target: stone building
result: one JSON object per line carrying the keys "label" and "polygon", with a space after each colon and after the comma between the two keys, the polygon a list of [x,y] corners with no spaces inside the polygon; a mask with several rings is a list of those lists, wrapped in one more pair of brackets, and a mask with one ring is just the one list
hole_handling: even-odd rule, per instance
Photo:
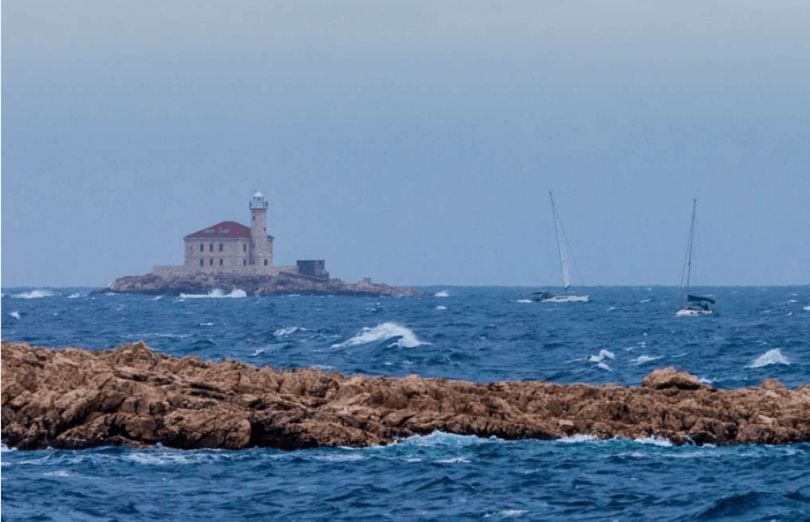
{"label": "stone building", "polygon": [[[184,237],[184,264],[180,266],[154,266],[153,274],[166,277],[188,276],[200,273],[223,273],[247,275],[277,275],[281,272],[299,274],[299,266],[282,266],[273,264],[273,237],[267,233],[267,200],[261,192],[257,191],[251,199],[249,205],[251,218],[249,227],[232,221],[225,221],[205,228]],[[323,261],[318,261],[319,270],[312,272],[317,277],[326,274]]]}

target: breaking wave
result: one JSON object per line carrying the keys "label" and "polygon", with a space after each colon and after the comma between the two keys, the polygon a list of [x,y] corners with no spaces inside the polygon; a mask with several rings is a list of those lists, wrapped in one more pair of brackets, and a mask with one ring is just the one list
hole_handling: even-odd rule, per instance
{"label": "breaking wave", "polygon": [[810,311],[810,305],[803,307],[803,310],[808,311]]}
{"label": "breaking wave", "polygon": [[304,327],[293,326],[291,327],[286,327],[278,329],[274,332],[274,336],[284,336],[292,334],[298,331],[307,331]]}
{"label": "breaking wave", "polygon": [[634,364],[638,365],[653,361],[661,358],[660,356],[656,357],[644,355],[642,355],[633,360]]}
{"label": "breaking wave", "polygon": [[759,357],[748,366],[750,368],[758,368],[771,365],[778,364],[790,365],[791,364],[787,358],[783,355],[779,349],[773,349],[768,351]]}
{"label": "breaking wave", "polygon": [[10,296],[16,298],[29,299],[36,298],[51,297],[56,295],[55,293],[49,290],[45,289],[39,289],[28,292],[24,292],[16,294]]}
{"label": "breaking wave", "polygon": [[515,302],[520,303],[531,303],[533,302],[529,299],[519,299]]}
{"label": "breaking wave", "polygon": [[20,313],[17,311],[15,311],[8,314],[8,315],[14,318],[19,320],[20,318]]}
{"label": "breaking wave", "polygon": [[674,443],[670,440],[656,435],[652,435],[643,438],[635,439],[634,442],[645,444],[658,446],[665,447],[672,447]]}
{"label": "breaking wave", "polygon": [[435,297],[449,297],[450,293],[446,290],[442,290],[434,294]]}
{"label": "breaking wave", "polygon": [[214,289],[207,294],[187,294],[181,293],[179,297],[182,299],[197,298],[240,298],[247,297],[247,293],[243,290],[237,289],[232,290],[229,294],[225,294],[223,290],[218,289]]}
{"label": "breaking wave", "polygon": [[373,328],[364,327],[357,335],[341,343],[331,345],[334,348],[340,348],[382,341],[397,340],[393,345],[407,348],[411,348],[427,344],[419,340],[413,331],[397,323],[391,322],[385,322]]}
{"label": "breaking wave", "polygon": [[594,355],[590,356],[589,361],[592,362],[600,362],[607,358],[611,360],[615,358],[615,354],[603,348],[598,355]]}
{"label": "breaking wave", "polygon": [[447,308],[445,306],[439,305],[434,309],[439,310],[446,310]]}

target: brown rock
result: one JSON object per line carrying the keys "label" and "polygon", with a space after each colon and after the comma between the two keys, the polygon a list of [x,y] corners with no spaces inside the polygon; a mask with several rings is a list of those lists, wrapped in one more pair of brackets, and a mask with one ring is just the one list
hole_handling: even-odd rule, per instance
{"label": "brown rock", "polygon": [[717,390],[699,383],[696,377],[670,368],[657,370],[643,379],[641,388],[576,384],[565,386],[541,382],[501,382],[484,384],[438,379],[347,376],[309,369],[282,371],[267,367],[256,368],[237,361],[205,362],[195,357],[179,359],[153,352],[141,343],[100,352],[75,349],[53,350],[2,342],[2,439],[7,446],[23,449],[56,448],[84,448],[102,445],[150,446],[159,442],[168,447],[239,449],[256,445],[290,450],[322,446],[386,444],[416,434],[426,434],[436,430],[485,437],[550,439],[580,434],[604,438],[666,437],[678,444],[794,443],[810,440],[810,385],[791,390],[770,379],[757,388]]}
{"label": "brown rock", "polygon": [[656,370],[642,380],[642,386],[646,388],[658,389],[673,388],[684,390],[695,390],[703,388],[707,388],[707,386],[700,382],[696,376],[685,372],[679,372],[672,367]]}

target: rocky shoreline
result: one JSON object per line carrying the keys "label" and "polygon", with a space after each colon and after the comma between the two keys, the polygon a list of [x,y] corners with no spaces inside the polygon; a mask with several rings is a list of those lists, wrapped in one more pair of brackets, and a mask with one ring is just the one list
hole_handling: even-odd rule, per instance
{"label": "rocky shoreline", "polygon": [[2,346],[2,442],[9,447],[30,450],[49,447],[76,449],[107,445],[146,447],[159,443],[167,447],[240,449],[257,446],[291,450],[324,446],[366,446],[392,443],[403,437],[436,431],[508,439],[554,439],[581,434],[601,439],[663,437],[677,444],[787,444],[810,441],[810,384],[789,391],[776,380],[765,380],[759,387],[730,390],[715,389],[699,382],[695,376],[670,369],[657,370],[643,379],[641,388],[583,384],[561,385],[544,382],[496,382],[485,384],[437,379],[348,376],[310,369],[280,371],[269,367],[259,368],[235,361],[207,362],[194,357],[180,359],[154,352],[141,343],[103,351],[37,348],[3,341]]}
{"label": "rocky shoreline", "polygon": [[202,273],[191,276],[166,278],[153,274],[134,276],[125,276],[117,279],[107,287],[97,290],[100,293],[132,293],[156,295],[207,294],[214,291],[221,291],[227,294],[240,290],[250,295],[287,295],[291,294],[310,295],[381,296],[398,296],[421,295],[418,291],[403,287],[395,287],[385,284],[362,281],[355,283],[346,283],[339,279],[320,279],[283,272],[276,276],[248,276],[218,273]]}

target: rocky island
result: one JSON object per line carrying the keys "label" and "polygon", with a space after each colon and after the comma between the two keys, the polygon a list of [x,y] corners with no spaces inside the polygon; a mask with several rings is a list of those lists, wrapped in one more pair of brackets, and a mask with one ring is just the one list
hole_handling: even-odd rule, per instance
{"label": "rocky island", "polygon": [[61,448],[76,449],[107,445],[146,447],[160,443],[166,447],[239,449],[258,446],[292,450],[322,446],[366,446],[392,443],[403,437],[437,431],[483,437],[546,440],[585,434],[599,439],[661,437],[678,444],[786,444],[810,441],[810,385],[791,390],[774,380],[766,380],[758,387],[730,390],[715,389],[700,382],[695,376],[668,368],[654,371],[642,380],[641,387],[595,386],[583,384],[560,385],[541,381],[477,383],[438,379],[349,376],[311,369],[280,370],[228,360],[216,363],[189,357],[180,359],[155,352],[140,342],[105,351],[37,348],[24,344],[2,342],[2,440],[7,446],[22,449]]}
{"label": "rocky island", "polygon": [[250,214],[250,227],[231,221],[224,221],[187,235],[183,239],[184,263],[180,265],[155,265],[151,274],[118,278],[107,287],[97,290],[102,293],[136,293],[157,295],[204,294],[219,291],[228,294],[235,291],[242,291],[252,295],[274,295],[291,294],[314,295],[393,296],[420,295],[416,290],[374,283],[367,276],[356,283],[347,283],[329,276],[324,260],[298,260],[295,265],[275,265],[273,250],[274,238],[267,233],[267,198],[257,190],[249,202]]}
{"label": "rocky island", "polygon": [[276,275],[247,275],[212,272],[208,273],[202,273],[164,277],[154,274],[120,277],[107,287],[96,290],[100,293],[133,293],[157,295],[206,294],[217,291],[229,294],[235,291],[243,291],[250,295],[283,295],[287,294],[316,295],[388,296],[422,295],[418,291],[403,287],[395,287],[385,284],[373,283],[368,279],[352,283],[345,283],[339,279],[323,279],[301,276],[291,273],[280,272]]}

